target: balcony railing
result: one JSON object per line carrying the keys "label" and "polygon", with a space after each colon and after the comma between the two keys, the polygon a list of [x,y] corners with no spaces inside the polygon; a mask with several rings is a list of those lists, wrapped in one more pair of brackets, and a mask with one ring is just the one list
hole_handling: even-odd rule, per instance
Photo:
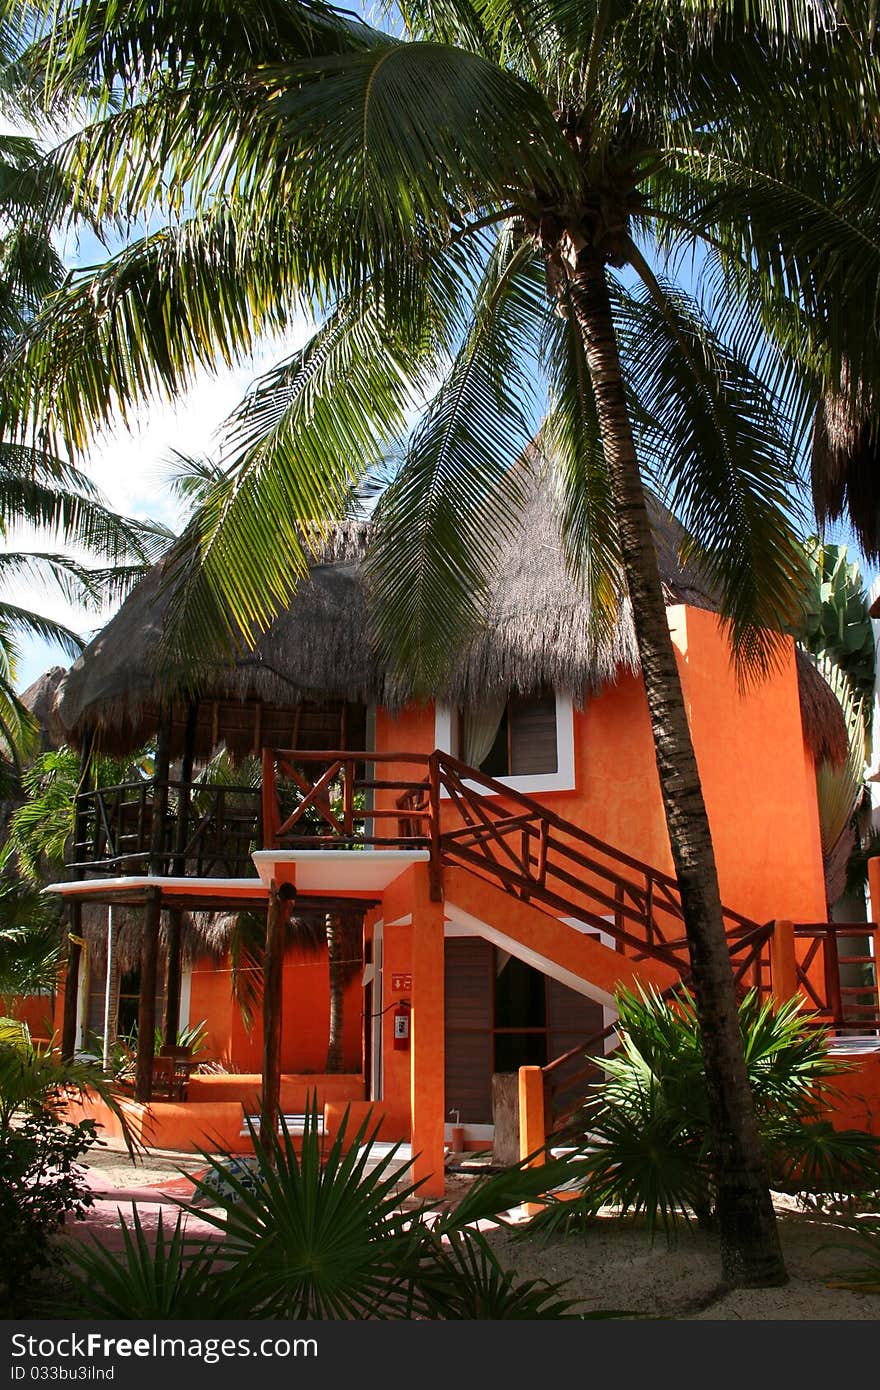
{"label": "balcony railing", "polygon": [[70,868],[76,875],[128,875],[152,873],[162,876],[221,877],[251,877],[256,875],[251,854],[263,844],[260,790],[252,787],[218,784],[144,781],[138,780],[82,793],[77,797],[79,836],[72,845]]}

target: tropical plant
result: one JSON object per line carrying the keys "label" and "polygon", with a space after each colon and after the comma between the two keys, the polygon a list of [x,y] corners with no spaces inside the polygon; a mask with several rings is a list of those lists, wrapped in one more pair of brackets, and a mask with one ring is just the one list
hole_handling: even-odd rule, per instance
{"label": "tropical plant", "polygon": [[[36,756],[21,777],[24,802],[12,813],[5,842],[0,850],[0,866],[17,869],[27,882],[34,883],[46,882],[46,875],[63,876],[67,844],[73,832],[77,793],[83,790],[80,754],[66,745]],[[131,777],[146,776],[146,768],[141,757],[135,754],[130,760],[119,760],[97,755],[89,761],[88,784],[93,787],[117,785]]]}
{"label": "tropical plant", "polygon": [[130,1227],[120,1210],[119,1225],[123,1239],[123,1251],[117,1254],[95,1241],[68,1248],[68,1285],[64,1301],[70,1315],[117,1319],[199,1319],[209,1308],[212,1318],[235,1317],[240,1306],[234,1283],[223,1276],[217,1246],[211,1242],[186,1239],[184,1214],[179,1212],[169,1235],[160,1211],[154,1238],[148,1238],[143,1229],[136,1206],[132,1206]]}
{"label": "tropical plant", "polygon": [[96,1125],[91,1119],[69,1124],[64,1113],[70,1095],[98,1094],[118,1117],[131,1154],[135,1145],[112,1088],[97,1068],[77,1063],[59,1062],[48,1047],[34,1044],[25,1025],[4,1020],[0,1035],[0,1302],[11,1315],[20,1315],[24,1304],[33,1311],[35,1276],[57,1260],[51,1238],[68,1215],[81,1220],[93,1200],[79,1162],[97,1139]]}
{"label": "tropical plant", "polygon": [[[725,1275],[732,1283],[781,1280],[784,1271],[744,1066],[709,830],[657,569],[643,482],[655,485],[693,534],[687,548],[716,592],[743,672],[765,671],[802,607],[803,559],[789,529],[792,462],[824,387],[840,380],[846,352],[859,380],[865,362],[847,313],[854,296],[876,305],[877,243],[864,229],[875,215],[878,81],[868,4],[734,7],[653,0],[634,9],[552,0],[527,8],[503,0],[399,0],[402,37],[296,0],[202,9],[198,24],[181,24],[174,7],[145,3],[123,11],[72,1],[44,6],[50,30],[30,58],[51,102],[100,98],[85,130],[62,144],[55,161],[66,177],[103,188],[102,210],[169,219],[95,272],[72,278],[26,336],[6,374],[14,413],[79,448],[105,422],[147,395],[180,390],[198,366],[246,351],[261,331],[283,328],[298,309],[326,318],[309,344],[259,382],[227,431],[228,471],[193,520],[178,570],[186,576],[167,647],[183,665],[268,623],[307,569],[309,527],[338,513],[353,481],[405,438],[412,408],[429,384],[442,383],[404,448],[402,471],[384,499],[371,571],[382,647],[419,690],[431,689],[482,617],[486,572],[527,486],[518,460],[550,391],[545,436],[560,464],[562,529],[597,631],[608,633],[625,592],[632,605],[703,1036]],[[698,296],[668,278],[676,266],[698,265]]]}
{"label": "tropical plant", "polygon": [[81,1221],[94,1200],[79,1162],[97,1140],[95,1122],[87,1120],[70,1126],[45,1115],[28,1115],[18,1127],[5,1129],[0,1136],[0,1313],[7,1318],[35,1312],[35,1276],[60,1260],[51,1239],[68,1216]]}
{"label": "tropical plant", "polygon": [[123,1135],[131,1152],[136,1147],[112,1085],[102,1074],[100,1068],[89,1063],[60,1061],[48,1045],[42,1045],[33,1041],[26,1026],[19,1023],[0,1034],[0,1139],[4,1138],[17,1122],[27,1117],[38,1118],[48,1117],[60,1122],[71,1095],[85,1100],[91,1092],[98,1096],[111,1110],[122,1127]]}
{"label": "tropical plant", "polygon": [[14,1013],[19,999],[32,995],[47,995],[47,1012],[52,1012],[49,997],[54,993],[62,960],[62,952],[59,910],[38,889],[6,874],[0,874],[0,1013]]}
{"label": "tropical plant", "polygon": [[860,1256],[866,1262],[862,1264],[852,1263],[839,1270],[827,1281],[831,1287],[844,1288],[867,1294],[880,1294],[880,1218],[875,1215],[858,1218],[850,1222],[847,1229],[850,1239],[836,1243],[835,1247],[847,1252],[855,1262]]}
{"label": "tropical plant", "polygon": [[[707,1224],[718,1214],[711,1131],[696,1010],[691,995],[684,990],[672,998],[624,992],[619,998],[620,1046],[609,1056],[593,1059],[605,1074],[568,1130],[589,1173],[581,1194],[574,1202],[555,1198],[533,1219],[532,1228],[553,1231],[581,1224],[604,1205],[617,1206],[622,1214],[644,1214],[652,1231],[660,1224],[669,1236],[677,1220],[694,1217]],[[823,1105],[833,1094],[831,1080],[849,1065],[828,1051],[828,1036],[805,1015],[800,997],[777,1006],[750,991],[738,1006],[742,1040],[764,1153],[774,1188],[807,1196],[874,1191],[880,1184],[880,1140],[863,1130],[836,1131],[824,1114]]]}
{"label": "tropical plant", "polygon": [[475,1223],[500,1220],[508,1208],[535,1195],[566,1168],[561,1162],[542,1170],[523,1166],[477,1181],[457,1209],[440,1213],[415,1199],[417,1187],[406,1179],[410,1164],[400,1162],[395,1149],[378,1153],[371,1119],[347,1133],[348,1114],[325,1156],[314,1103],[307,1110],[300,1155],[282,1121],[281,1133],[263,1144],[251,1127],[255,1155],[246,1168],[228,1155],[209,1157],[209,1170],[195,1185],[210,1207],[190,1206],[186,1209],[217,1228],[216,1240],[186,1243],[180,1217],[168,1243],[162,1232],[154,1255],[136,1218],[119,1257],[96,1246],[80,1248],[74,1256],[78,1271],[73,1294],[77,1315],[125,1317],[187,1316],[186,1308],[212,1306],[216,1290],[225,1317],[349,1318],[555,1318],[566,1316],[571,1303],[559,1298],[559,1287],[539,1281],[520,1281],[502,1268]]}
{"label": "tropical plant", "polygon": [[862,701],[866,725],[869,730],[873,701],[875,670],[875,646],[869,610],[869,602],[858,564],[847,559],[847,546],[827,543],[814,536],[805,542],[812,582],[808,592],[805,625],[799,636],[806,649],[815,655],[827,657],[844,675],[854,701]]}

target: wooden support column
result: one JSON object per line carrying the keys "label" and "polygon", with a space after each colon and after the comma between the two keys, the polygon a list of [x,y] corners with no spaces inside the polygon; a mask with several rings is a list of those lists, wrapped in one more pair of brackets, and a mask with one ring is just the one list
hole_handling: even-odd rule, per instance
{"label": "wooden support column", "polygon": [[[185,852],[188,835],[190,792],[193,771],[198,710],[198,701],[191,700],[188,708],[181,765],[177,820],[175,836],[174,874],[183,876],[186,871]],[[176,1045],[180,1026],[181,969],[182,909],[173,909],[168,915],[168,934],[166,992],[163,1040],[166,1047]]]}
{"label": "wooden support column", "polygon": [[81,904],[74,899],[69,904],[68,948],[64,992],[61,1049],[62,1060],[68,1061],[73,1059],[76,1051],[80,969],[82,957],[81,934]]}
{"label": "wooden support column", "polygon": [[799,993],[793,922],[786,920],[775,920],[774,930],[769,940],[771,983],[772,996],[777,1005],[783,1004]]}
{"label": "wooden support column", "polygon": [[[82,952],[82,905],[74,899],[69,904],[68,948],[66,970],[61,1043],[61,1055],[64,1060],[72,1060],[75,1054],[77,1042],[77,1022]],[[94,749],[94,730],[88,730],[82,746],[77,795],[87,790]],[[74,853],[82,856],[87,823],[87,814],[81,802],[77,800],[74,818],[74,845],[81,847]],[[82,869],[73,871],[74,878],[83,878]]]}
{"label": "wooden support column", "polygon": [[[135,1099],[145,1103],[151,1099],[156,1019],[155,1001],[158,963],[161,910],[161,889],[159,885],[147,889],[140,963],[137,1056]],[[164,849],[169,763],[170,711],[166,710],[160,716],[154,774],[150,859],[150,876],[160,877],[165,872]]]}
{"label": "wooden support column", "polygon": [[273,880],[270,888],[264,960],[263,997],[263,1062],[261,1110],[259,1131],[261,1143],[268,1145],[277,1128],[280,1111],[281,1047],[283,1016],[283,966],[286,924],[296,895],[292,885],[286,884],[279,888]]}
{"label": "wooden support column", "polygon": [[413,866],[412,932],[411,1052],[411,1095],[413,1180],[425,1180],[420,1192],[425,1196],[443,1196],[445,1189],[444,1164],[445,1099],[444,904],[432,900],[429,865]]}
{"label": "wooden support column", "polygon": [[155,1004],[161,911],[161,888],[151,887],[147,891],[140,961],[140,976],[138,1018],[137,1060],[134,1099],[148,1103],[152,1094],[152,1076],[155,1051]]}

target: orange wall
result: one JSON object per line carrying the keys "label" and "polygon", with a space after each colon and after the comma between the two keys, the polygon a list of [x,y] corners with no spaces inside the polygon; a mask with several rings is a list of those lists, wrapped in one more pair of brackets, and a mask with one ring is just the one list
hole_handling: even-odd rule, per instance
{"label": "orange wall", "polygon": [[[812,760],[803,742],[793,644],[779,669],[747,694],[738,691],[727,645],[714,614],[681,605],[668,610],[715,848],[722,898],[728,906],[762,922],[776,916],[804,921],[825,919],[826,911]],[[538,798],[554,811],[619,849],[652,866],[673,872],[646,700],[640,676],[622,674],[617,681],[586,701],[585,710],[574,712],[575,792],[545,792]],[[434,707],[407,707],[396,720],[379,710],[376,723],[376,751],[400,749],[428,753],[434,746]],[[402,763],[397,770],[402,778],[414,775]]]}
{"label": "orange wall", "polygon": [[761,922],[773,918],[821,921],[827,916],[812,758],[805,750],[800,714],[794,647],[790,642],[779,669],[748,693],[739,692],[716,615],[682,606],[674,610],[673,638],[684,659],[680,664],[685,697],[713,836],[723,901]]}
{"label": "orange wall", "polygon": [[[326,1064],[329,1024],[329,980],[326,956],[306,955],[292,947],[286,954],[283,977],[282,1071],[289,1072],[323,1072]],[[250,1036],[245,1029],[239,1007],[231,998],[231,973],[227,959],[215,963],[205,956],[194,962],[191,981],[190,1023],[206,1020],[209,1026],[206,1055],[240,1071],[253,1072],[262,1069],[262,1023],[257,1016]],[[362,993],[359,973],[346,987],[344,1002],[344,1066],[347,1071],[361,1072],[362,1030]]]}
{"label": "orange wall", "polygon": [[49,1041],[55,1030],[54,1017],[56,998],[50,995],[23,996],[7,1001],[12,1017],[26,1024],[30,1031],[32,1039],[36,1041]]}

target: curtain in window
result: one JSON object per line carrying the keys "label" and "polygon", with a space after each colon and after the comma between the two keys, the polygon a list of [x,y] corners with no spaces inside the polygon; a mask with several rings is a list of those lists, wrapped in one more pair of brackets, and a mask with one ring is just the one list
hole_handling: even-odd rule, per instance
{"label": "curtain in window", "polygon": [[471,766],[478,768],[486,758],[491,750],[496,737],[507,702],[506,698],[502,697],[494,701],[478,706],[468,708],[464,713],[462,736],[462,760]]}

